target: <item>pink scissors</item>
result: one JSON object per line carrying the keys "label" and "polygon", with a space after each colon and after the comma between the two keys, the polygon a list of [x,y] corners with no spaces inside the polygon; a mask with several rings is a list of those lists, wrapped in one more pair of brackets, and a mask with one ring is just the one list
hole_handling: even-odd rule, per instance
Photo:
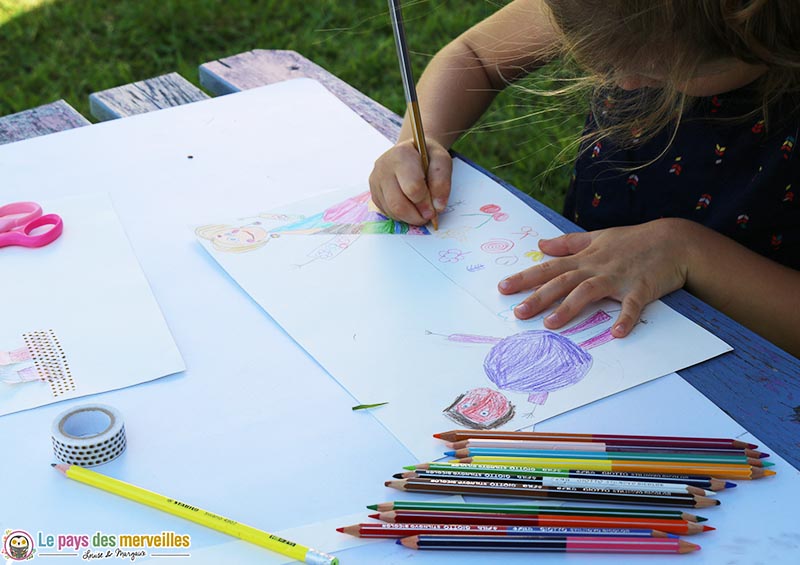
{"label": "pink scissors", "polygon": [[[0,247],[10,246],[14,245],[28,247],[42,247],[56,240],[63,233],[63,222],[61,217],[56,214],[42,215],[42,209],[39,204],[32,202],[18,202],[0,206]],[[33,231],[44,226],[52,226],[47,230],[33,235]]]}

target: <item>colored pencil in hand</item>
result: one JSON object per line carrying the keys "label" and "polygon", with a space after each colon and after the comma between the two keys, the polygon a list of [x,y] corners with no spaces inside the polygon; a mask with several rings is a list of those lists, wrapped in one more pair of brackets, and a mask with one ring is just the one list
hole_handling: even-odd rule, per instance
{"label": "colored pencil in hand", "polygon": [[[412,130],[414,144],[420,155],[422,169],[426,179],[429,166],[429,157],[422,123],[422,119],[416,92],[404,29],[400,0],[388,0],[398,59],[400,67],[408,113]],[[431,220],[434,230],[438,230],[438,214],[429,194],[428,198],[434,215]]]}
{"label": "colored pencil in hand", "polygon": [[588,553],[619,553],[623,554],[636,553],[656,554],[685,553],[699,550],[701,546],[680,539],[636,538],[603,538],[571,537],[532,539],[513,537],[422,535],[417,535],[406,538],[398,539],[397,543],[412,549],[431,550],[473,550],[551,552]]}

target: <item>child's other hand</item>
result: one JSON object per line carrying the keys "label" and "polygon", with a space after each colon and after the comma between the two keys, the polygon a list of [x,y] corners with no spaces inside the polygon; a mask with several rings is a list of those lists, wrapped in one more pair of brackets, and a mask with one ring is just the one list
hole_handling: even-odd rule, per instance
{"label": "child's other hand", "polygon": [[571,320],[588,304],[606,298],[612,298],[622,302],[622,311],[613,326],[612,335],[619,338],[627,335],[638,321],[642,311],[647,304],[683,286],[688,277],[687,250],[691,243],[685,235],[685,221],[666,218],[639,225],[572,234],[538,242],[541,251],[556,258],[503,279],[498,286],[501,293],[508,294],[534,289],[534,293],[524,299],[515,309],[515,315],[521,319],[531,318],[565,296],[563,301],[543,322],[548,329],[559,328]]}
{"label": "child's other hand", "polygon": [[370,188],[373,202],[385,213],[392,218],[415,225],[424,225],[434,217],[434,205],[437,213],[441,213],[446,207],[450,192],[452,169],[452,160],[446,148],[432,139],[427,139],[429,162],[427,184],[421,164],[420,155],[410,140],[400,142],[378,158],[369,179]]}

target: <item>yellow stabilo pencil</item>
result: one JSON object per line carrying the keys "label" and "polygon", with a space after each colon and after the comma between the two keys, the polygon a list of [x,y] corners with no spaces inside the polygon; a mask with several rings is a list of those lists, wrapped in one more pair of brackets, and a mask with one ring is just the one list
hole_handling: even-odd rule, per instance
{"label": "yellow stabilo pencil", "polygon": [[60,472],[71,479],[157,509],[265,548],[294,559],[313,565],[338,565],[338,558],[227,518],[191,505],[78,466],[63,464],[51,464]]}

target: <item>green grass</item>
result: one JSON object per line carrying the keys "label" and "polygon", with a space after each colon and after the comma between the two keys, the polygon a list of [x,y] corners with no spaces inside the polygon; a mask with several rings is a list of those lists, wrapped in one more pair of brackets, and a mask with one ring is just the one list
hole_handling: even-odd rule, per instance
{"label": "green grass", "polygon": [[[256,48],[296,50],[399,114],[405,107],[385,0],[0,0],[0,115],[17,112],[62,98],[89,118],[88,95],[93,92],[175,71],[199,86],[196,69],[201,63]],[[560,112],[544,120],[525,116],[539,111],[550,103],[517,92],[504,92],[479,126],[456,145],[455,149],[556,209],[560,209],[573,151],[557,158],[566,141],[576,138],[583,117]],[[412,61],[417,76],[437,50],[462,31],[492,13],[508,0],[406,0],[404,7],[408,39],[413,52]]]}

